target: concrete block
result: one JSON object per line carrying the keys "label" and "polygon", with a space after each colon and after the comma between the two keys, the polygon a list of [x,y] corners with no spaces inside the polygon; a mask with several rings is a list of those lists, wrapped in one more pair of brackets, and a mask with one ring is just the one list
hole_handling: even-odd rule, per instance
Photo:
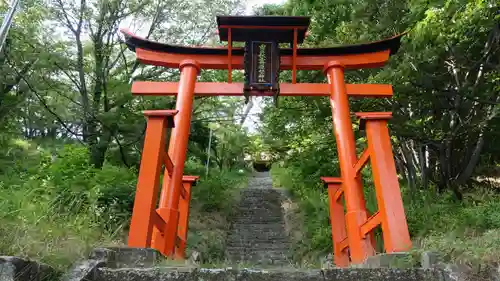
{"label": "concrete block", "polygon": [[438,266],[439,262],[439,254],[436,252],[430,251],[426,251],[421,254],[421,261],[420,261],[422,269],[423,268],[434,268]]}
{"label": "concrete block", "polygon": [[149,248],[142,248],[120,247],[107,247],[103,249],[98,249],[94,250],[94,254],[97,252],[107,252],[108,258],[107,264],[106,266],[110,268],[141,268],[152,267],[156,265],[165,259],[157,250]]}
{"label": "concrete block", "polygon": [[51,267],[47,265],[38,262],[20,258],[8,256],[0,256],[0,281],[27,281],[58,280],[58,272]]}
{"label": "concrete block", "polygon": [[410,269],[380,268],[351,268],[347,269],[340,269],[326,270],[324,273],[324,281],[356,281],[360,280],[367,281],[445,281],[442,273],[440,270],[432,269],[427,270],[414,268]]}
{"label": "concrete block", "polygon": [[436,269],[404,269],[406,270],[385,268],[373,269],[349,269],[315,270],[243,270],[221,269],[173,269],[166,270],[162,268],[124,269],[108,269],[104,268],[99,270],[99,277],[94,281],[121,281],[125,280],[130,281],[361,281],[445,281],[442,272]]}
{"label": "concrete block", "polygon": [[363,268],[406,268],[413,267],[414,262],[412,256],[408,253],[400,252],[402,253],[397,253],[379,254],[374,256],[368,257],[366,261],[359,265],[355,265],[352,267]]}
{"label": "concrete block", "polygon": [[164,259],[159,252],[153,249],[120,247],[110,247],[108,248],[98,248],[93,250],[89,256],[89,260],[83,260],[76,263],[62,278],[63,281],[94,281],[96,278],[96,273],[99,268],[141,268],[152,267],[158,264],[158,262]]}

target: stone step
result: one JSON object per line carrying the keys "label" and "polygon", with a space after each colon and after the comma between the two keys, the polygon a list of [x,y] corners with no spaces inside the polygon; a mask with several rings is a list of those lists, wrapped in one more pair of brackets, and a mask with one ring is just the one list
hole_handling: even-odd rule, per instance
{"label": "stone step", "polygon": [[283,189],[271,188],[263,188],[260,186],[264,185],[268,186],[272,186],[272,184],[268,182],[260,182],[258,186],[254,183],[250,182],[248,188],[242,190],[242,193],[259,193],[274,194],[278,193],[279,194],[283,192]]}
{"label": "stone step", "polygon": [[256,221],[252,222],[245,219],[240,219],[242,220],[235,221],[232,223],[231,228],[234,229],[246,229],[250,230],[255,229],[256,231],[275,230],[284,230],[286,225],[282,222],[277,221],[272,223],[268,222],[260,221]]}
{"label": "stone step", "polygon": [[292,263],[289,259],[277,257],[267,257],[263,256],[261,257],[233,257],[232,260],[236,263],[245,263],[250,264],[255,267],[257,266],[266,265],[288,266],[292,264]]}
{"label": "stone step", "polygon": [[239,206],[242,207],[251,206],[258,207],[273,206],[277,204],[279,207],[281,204],[281,199],[277,198],[266,198],[262,196],[257,196],[259,197],[246,197],[242,197]]}
{"label": "stone step", "polygon": [[231,245],[238,244],[243,245],[241,244],[248,245],[256,245],[254,246],[262,245],[283,244],[288,244],[289,242],[288,238],[282,237],[277,237],[273,238],[261,239],[256,238],[247,236],[246,237],[240,236],[233,236],[228,239],[227,245]]}
{"label": "stone step", "polygon": [[257,215],[276,216],[281,217],[282,215],[282,209],[267,209],[247,208],[240,208],[237,213],[237,215],[238,217],[248,215]]}
{"label": "stone step", "polygon": [[238,237],[246,235],[249,236],[257,235],[261,234],[270,237],[284,237],[288,236],[283,232],[285,232],[283,228],[279,227],[274,228],[243,228],[233,229],[228,235],[229,238],[233,234]]}
{"label": "stone step", "polygon": [[238,208],[238,211],[258,211],[277,212],[282,212],[283,210],[279,204],[277,203],[271,206],[262,206],[252,205],[244,206],[240,205]]}
{"label": "stone step", "polygon": [[265,201],[257,202],[258,199],[265,199],[276,202],[281,200],[282,199],[282,195],[280,194],[260,194],[255,193],[251,194],[241,194],[240,201],[242,203],[246,203],[242,200],[249,200],[250,202],[254,202],[262,204],[265,204],[269,201]]}
{"label": "stone step", "polygon": [[275,212],[271,212],[266,210],[259,211],[249,210],[241,210],[241,211],[237,213],[236,217],[239,218],[248,218],[255,217],[259,218],[266,217],[274,218],[278,218],[282,219],[282,215],[281,210]]}
{"label": "stone step", "polygon": [[284,194],[281,192],[273,192],[272,189],[264,188],[263,189],[253,190],[255,191],[250,191],[246,190],[240,193],[243,199],[244,198],[248,198],[250,197],[255,198],[259,197],[272,198],[281,198]]}
{"label": "stone step", "polygon": [[250,219],[255,218],[255,220],[266,219],[278,219],[283,220],[282,215],[280,214],[259,213],[253,213],[247,212],[242,214],[236,215],[236,216],[234,220],[241,219]]}
{"label": "stone step", "polygon": [[234,226],[231,232],[232,233],[238,234],[243,233],[271,233],[282,233],[283,236],[286,236],[284,228],[282,226],[278,226],[272,227],[274,226],[264,227],[255,227],[251,225],[247,226],[235,228]]}
{"label": "stone step", "polygon": [[[252,203],[258,206],[261,206],[270,205],[271,202],[276,203],[281,202],[281,196],[265,196],[261,195],[257,196],[248,196],[242,195],[240,203],[242,205],[248,204]],[[265,201],[258,201],[260,200],[267,200]]]}
{"label": "stone step", "polygon": [[249,185],[249,187],[248,188],[241,191],[242,194],[264,194],[268,195],[275,194],[283,194],[283,191],[278,189],[270,188],[266,188],[272,186],[272,184],[266,183],[262,183],[262,184],[258,186],[256,185]]}
{"label": "stone step", "polygon": [[254,247],[261,246],[263,247],[275,245],[289,245],[290,241],[286,238],[263,239],[255,239],[251,238],[249,239],[245,237],[233,237],[233,239],[229,239],[227,243],[225,243],[229,246],[234,245],[241,245],[245,247],[250,246]]}
{"label": "stone step", "polygon": [[283,218],[283,216],[281,210],[277,212],[262,211],[258,212],[260,211],[242,210],[244,211],[241,211],[236,214],[236,218],[250,218],[254,217],[259,218],[278,218],[282,220]]}
{"label": "stone step", "polygon": [[244,223],[240,223],[236,221],[235,220],[232,224],[232,228],[235,229],[241,228],[245,228],[245,226],[250,226],[251,228],[260,229],[270,228],[281,227],[284,229],[285,228],[285,224],[283,221],[278,223],[262,223],[256,222],[248,224],[246,222]]}
{"label": "stone step", "polygon": [[[230,248],[233,249],[237,248],[241,248],[242,251],[250,251],[254,249],[288,249],[289,244],[290,245],[288,241],[282,240],[283,241],[256,242],[249,240],[231,240],[226,244],[226,248]],[[246,248],[252,248],[250,249],[244,249]]]}
{"label": "stone step", "polygon": [[253,229],[239,229],[237,230],[233,229],[233,231],[228,235],[228,239],[231,239],[231,237],[251,237],[263,239],[270,238],[268,239],[275,238],[281,238],[281,237],[285,238],[286,236],[283,232],[283,230],[277,229],[273,230],[269,229],[265,230],[257,231]]}
{"label": "stone step", "polygon": [[274,234],[267,235],[249,234],[251,235],[239,234],[231,234],[228,238],[229,242],[250,241],[257,245],[257,244],[261,244],[265,243],[268,244],[280,242],[287,242],[288,240],[287,238],[282,235],[272,235]]}
{"label": "stone step", "polygon": [[250,223],[253,221],[257,224],[262,224],[272,222],[278,222],[278,223],[283,220],[281,216],[277,216],[257,215],[254,216],[246,214],[243,216],[239,216],[234,220],[237,221],[243,221],[246,223]]}
{"label": "stone step", "polygon": [[271,247],[265,248],[267,247],[256,247],[253,249],[244,249],[252,246],[243,246],[237,245],[239,246],[233,246],[226,248],[226,252],[234,255],[235,254],[243,254],[264,253],[268,253],[274,255],[285,255],[289,252],[287,248],[285,247],[269,248]]}
{"label": "stone step", "polygon": [[234,233],[239,234],[251,233],[252,234],[265,233],[269,234],[276,233],[280,233],[284,236],[286,236],[285,229],[283,226],[278,225],[274,226],[270,225],[270,226],[263,227],[259,224],[255,226],[250,223],[248,225],[239,227],[232,227],[232,231],[228,234]]}
{"label": "stone step", "polygon": [[286,253],[289,247],[288,237],[286,236],[282,205],[283,195],[283,190],[272,189],[272,180],[268,178],[250,179],[249,188],[241,190],[241,197],[239,205],[232,222],[231,230],[227,238],[226,245],[226,253],[229,259],[233,261],[250,260],[257,262],[262,262],[268,264],[273,264],[277,260],[286,261]]}
{"label": "stone step", "polygon": [[[234,263],[241,263],[250,265],[253,267],[262,267],[269,268],[270,266],[277,267],[287,267],[293,264],[292,262],[287,259],[280,258],[274,257],[270,257],[248,258],[246,257],[236,258],[237,257],[233,258]],[[256,279],[260,281],[262,279]]]}
{"label": "stone step", "polygon": [[252,224],[256,225],[269,224],[277,224],[281,223],[280,220],[281,219],[265,218],[239,218],[234,221],[234,223],[243,224],[247,224],[252,225]]}
{"label": "stone step", "polygon": [[[281,210],[281,200],[276,200],[276,202],[272,202],[271,200],[263,199],[261,197],[261,199],[253,201],[250,200],[242,202],[239,204],[238,208],[243,209],[260,209],[258,210],[266,209]],[[261,202],[258,202],[262,200],[267,200],[266,204],[262,204]]]}
{"label": "stone step", "polygon": [[284,262],[289,260],[289,258],[283,255],[275,255],[269,254],[262,252],[264,253],[259,253],[240,255],[235,255],[229,254],[229,255],[233,261],[250,261],[254,263],[258,263],[261,262],[265,264],[272,264],[278,261]]}
{"label": "stone step", "polygon": [[261,198],[267,198],[276,200],[277,199],[282,198],[283,194],[284,193],[278,192],[270,192],[271,189],[264,188],[260,190],[252,192],[241,192],[241,197],[242,199],[246,198],[255,199],[260,197]]}
{"label": "stone step", "polygon": [[251,214],[253,213],[243,213],[245,214],[237,215],[233,220],[233,221],[240,220],[249,220],[254,219],[256,222],[263,219],[269,220],[267,219],[274,219],[283,220],[282,215],[273,214],[259,213]]}
{"label": "stone step", "polygon": [[256,255],[254,254],[262,255],[283,256],[287,256],[289,252],[287,248],[288,247],[272,248],[260,247],[256,247],[253,249],[247,249],[254,246],[239,246],[237,247],[230,247],[226,248],[226,253],[230,254],[230,256],[241,255]]}
{"label": "stone step", "polygon": [[275,237],[283,237],[287,236],[283,233],[283,228],[279,227],[278,229],[278,227],[274,229],[267,228],[269,229],[254,229],[250,228],[234,229],[233,230],[229,236],[230,238],[233,233],[235,236],[243,236],[247,235],[249,236],[258,235],[260,234],[264,236]]}
{"label": "stone step", "polygon": [[255,244],[262,244],[266,243],[268,244],[273,243],[284,242],[288,242],[288,241],[287,237],[283,236],[274,236],[270,235],[266,237],[262,236],[263,237],[259,237],[256,235],[236,235],[238,234],[228,237],[228,241],[231,242],[246,241],[250,241],[254,243]]}
{"label": "stone step", "polygon": [[389,269],[385,268],[375,269],[342,269],[320,270],[294,270],[292,271],[284,269],[259,270],[215,269],[177,268],[153,268],[141,269],[129,268],[117,269],[101,268],[97,269],[94,275],[93,281],[178,281],[182,280],[187,281],[195,281],[199,280],[210,281],[228,281],[232,280],[245,281],[356,281],[385,281],[389,280],[410,281],[445,281],[445,275],[441,270],[433,269],[429,270],[419,269]]}
{"label": "stone step", "polygon": [[[277,207],[281,206],[281,200],[273,199],[266,199],[261,197],[261,198],[256,199],[258,198],[252,199],[254,198],[246,199],[240,199],[242,200],[239,205],[240,208],[246,207],[265,208],[272,207],[276,206]],[[260,200],[268,200],[264,202]]]}
{"label": "stone step", "polygon": [[228,238],[228,241],[232,242],[233,241],[251,241],[256,243],[254,244],[263,243],[273,243],[283,241],[288,241],[287,237],[282,235],[272,235],[274,234],[260,236],[257,234],[251,234],[247,235],[243,234],[230,234]]}
{"label": "stone step", "polygon": [[234,239],[235,240],[229,240],[226,245],[228,249],[229,247],[236,248],[242,248],[242,250],[245,250],[245,248],[250,248],[254,249],[259,248],[267,248],[271,249],[284,248],[286,249],[290,243],[285,239],[279,239],[264,241],[246,240],[242,239],[238,240]]}
{"label": "stone step", "polygon": [[277,202],[274,206],[260,207],[262,206],[254,206],[250,205],[248,206],[244,206],[240,205],[238,208],[238,211],[252,211],[257,212],[255,211],[264,212],[270,212],[281,213],[283,210],[280,205],[279,206]]}
{"label": "stone step", "polygon": [[225,251],[231,256],[236,256],[241,255],[241,256],[245,255],[250,256],[259,255],[280,256],[287,256],[288,252],[286,250],[282,249],[256,249],[251,251],[247,251],[243,252],[240,249],[242,248],[229,248]]}
{"label": "stone step", "polygon": [[[263,196],[258,196],[254,197],[242,197],[239,206],[245,206],[249,205],[258,206],[270,206],[274,204],[281,203],[281,199],[279,198],[274,197],[270,198],[269,197],[267,198]],[[266,201],[261,201],[264,200]]]}

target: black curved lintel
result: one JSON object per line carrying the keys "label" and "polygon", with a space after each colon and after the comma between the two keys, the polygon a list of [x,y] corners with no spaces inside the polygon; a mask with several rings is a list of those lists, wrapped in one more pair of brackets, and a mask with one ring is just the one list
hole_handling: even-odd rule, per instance
{"label": "black curved lintel", "polygon": [[[301,48],[297,49],[297,56],[330,56],[356,54],[379,52],[379,51],[390,50],[391,55],[395,54],[398,50],[400,46],[400,42],[405,33],[402,33],[391,38],[373,42],[361,44],[322,48]],[[216,55],[227,55],[228,52],[226,48],[194,47],[190,47],[166,44],[142,38],[134,34],[127,30],[121,30],[125,37],[125,43],[132,52],[137,48],[167,53],[176,54]],[[280,49],[280,55],[291,56],[292,54],[292,49],[288,48]],[[232,50],[232,55],[243,55],[245,51],[241,48],[236,48]]]}

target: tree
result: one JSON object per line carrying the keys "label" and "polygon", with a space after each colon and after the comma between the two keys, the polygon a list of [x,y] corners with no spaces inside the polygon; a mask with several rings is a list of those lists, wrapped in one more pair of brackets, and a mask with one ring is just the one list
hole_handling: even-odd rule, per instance
{"label": "tree", "polygon": [[[493,1],[480,0],[474,1],[344,1],[340,4],[321,1],[291,0],[281,7],[269,6],[259,12],[286,15],[310,15],[313,19],[305,46],[327,46],[357,43],[382,39],[408,30],[399,53],[382,69],[347,72],[347,80],[352,83],[392,83],[395,91],[394,99],[383,100],[351,100],[351,111],[394,111],[394,117],[391,123],[391,131],[395,137],[395,153],[400,173],[405,176],[410,186],[414,188],[418,181],[426,188],[429,182],[435,183],[441,190],[452,189],[457,197],[461,197],[460,187],[469,182],[475,169],[480,162],[480,157],[488,148],[485,139],[490,139],[498,123],[498,73],[499,45],[498,4]],[[312,141],[315,146],[323,140],[334,138],[331,134],[318,137],[317,130],[330,132],[329,107],[326,99],[304,101],[298,98],[283,103],[281,108],[274,110],[269,108],[264,111],[264,130],[268,136],[274,129],[286,133],[277,134],[287,142],[297,143],[296,152],[304,156],[308,146]],[[298,77],[303,82],[316,82],[324,76],[320,74],[308,73]],[[331,158],[336,154],[333,144],[329,151]]]}
{"label": "tree", "polygon": [[[129,84],[131,76],[142,79],[154,78],[173,79],[177,76],[176,72],[160,68],[140,67],[134,60],[134,55],[127,51],[120,41],[119,26],[128,23],[133,27],[144,28],[140,23],[147,22],[146,32],[148,37],[160,37],[165,34],[169,35],[170,43],[195,43],[200,44],[207,41],[212,34],[215,14],[242,9],[238,1],[229,0],[215,1],[198,1],[191,3],[179,1],[139,1],[125,0],[103,1],[77,1],[54,0],[48,2],[48,9],[41,9],[48,18],[40,19],[32,25],[32,36],[42,36],[46,55],[25,60],[11,80],[5,83],[2,93],[9,92],[13,89],[19,92],[14,86],[20,81],[29,79],[29,71],[37,71],[30,66],[35,62],[43,58],[43,63],[52,65],[42,81],[33,81],[25,92],[34,93],[42,106],[43,112],[35,112],[45,118],[47,111],[52,118],[44,124],[40,124],[40,128],[53,127],[55,118],[58,127],[62,127],[70,139],[77,140],[87,144],[91,153],[91,163],[98,168],[102,166],[109,147],[118,147],[123,161],[127,165],[129,156],[125,150],[124,145],[130,148],[139,142],[144,123],[141,116],[135,113],[143,108],[162,106],[169,108],[173,106],[172,99],[158,103],[153,100],[137,103],[131,103],[130,88]],[[23,122],[25,127],[36,127],[29,117],[37,107],[25,96],[19,96],[18,102],[28,102],[30,110]],[[203,22],[199,23],[197,15],[203,7]],[[34,45],[34,41],[24,41],[19,44]],[[26,137],[34,137],[33,133],[27,133]],[[10,38],[17,36],[15,30]],[[212,17],[209,21],[204,18]]]}

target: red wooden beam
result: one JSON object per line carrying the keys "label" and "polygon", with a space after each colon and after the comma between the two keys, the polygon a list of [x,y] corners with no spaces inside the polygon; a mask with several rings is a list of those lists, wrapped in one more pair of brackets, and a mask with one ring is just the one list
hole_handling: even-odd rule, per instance
{"label": "red wooden beam", "polygon": [[[174,68],[178,68],[183,61],[187,59],[196,61],[202,69],[227,69],[229,64],[232,65],[232,69],[243,69],[243,55],[232,56],[230,61],[227,54],[223,55],[183,54],[167,53],[154,51],[138,48],[136,48],[136,54],[137,58],[141,63],[158,66]],[[316,56],[312,55],[308,56],[297,56],[296,61],[296,69],[301,70],[322,70],[327,63],[334,61],[342,65],[347,69],[373,68],[382,66],[388,61],[390,54],[390,49],[382,51],[358,54],[323,56]],[[293,61],[293,56],[284,56],[281,56],[280,70],[292,70]]]}
{"label": "red wooden beam", "polygon": [[320,177],[321,180],[326,184],[340,184],[342,183],[342,179],[338,177]]}
{"label": "red wooden beam", "polygon": [[[243,83],[230,83],[208,82],[197,82],[194,91],[196,96],[243,96]],[[134,81],[132,85],[132,93],[135,95],[155,96],[172,95],[177,95],[178,89],[178,82],[172,82]],[[280,86],[280,96],[329,96],[329,84],[313,83],[302,83],[296,84],[282,83]],[[355,97],[392,97],[393,93],[391,85],[385,84],[346,84],[346,88],[348,95]],[[273,96],[271,92],[262,93],[260,92],[254,92],[250,95],[257,96]]]}
{"label": "red wooden beam", "polygon": [[359,126],[360,130],[365,130],[367,120],[387,120],[392,118],[392,112],[356,112],[355,114],[358,119],[360,119]]}
{"label": "red wooden beam", "polygon": [[164,165],[168,173],[168,176],[171,176],[173,172],[174,168],[174,165],[171,159],[168,154],[169,153],[165,153],[164,160]]}
{"label": "red wooden beam", "polygon": [[221,25],[220,24],[219,29],[263,29],[282,30],[301,29],[306,29],[309,27],[305,26],[263,26],[243,25]]}
{"label": "red wooden beam", "polygon": [[347,236],[346,238],[342,240],[342,241],[338,243],[339,250],[342,251],[349,247],[349,244]]}
{"label": "red wooden beam", "polygon": [[361,235],[364,237],[366,235],[376,227],[381,224],[381,216],[379,212],[377,212],[367,219],[367,220],[360,228]]}
{"label": "red wooden beam", "polygon": [[358,177],[360,172],[363,168],[368,162],[370,154],[370,151],[367,147],[367,150],[366,148],[358,159],[357,163],[353,167]]}
{"label": "red wooden beam", "polygon": [[165,228],[165,220],[156,209],[155,212],[152,213],[152,220],[153,224],[157,229],[162,230]]}

